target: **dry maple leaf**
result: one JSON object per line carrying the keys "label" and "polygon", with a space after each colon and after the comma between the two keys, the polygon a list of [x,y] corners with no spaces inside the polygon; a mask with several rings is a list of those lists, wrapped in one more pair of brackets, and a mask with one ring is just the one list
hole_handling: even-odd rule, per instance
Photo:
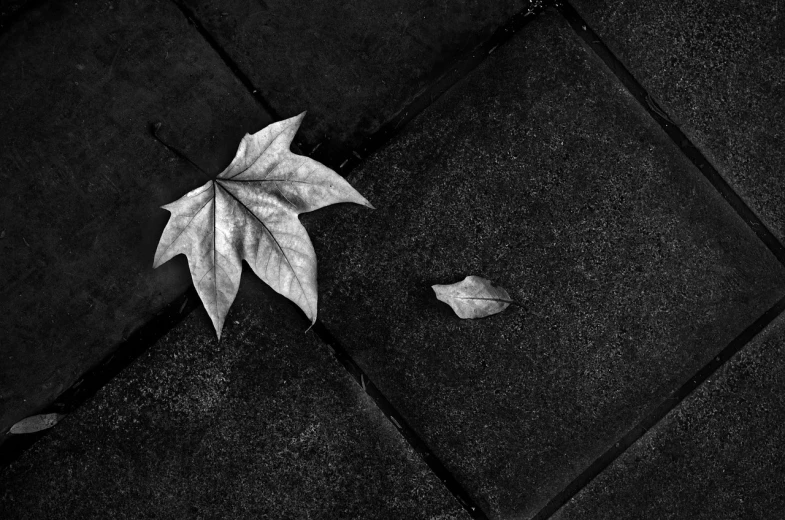
{"label": "dry maple leaf", "polygon": [[225,317],[238,292],[243,258],[248,263],[256,275],[276,291],[296,303],[314,324],[317,313],[317,283],[315,250],[297,215],[340,202],[351,202],[374,208],[350,184],[332,170],[312,159],[292,153],[289,146],[304,116],[304,112],[298,116],[272,124],[252,135],[245,135],[231,164],[213,180],[190,192],[178,200],[161,207],[172,213],[159,242],[154,261],[155,268],[180,253],[186,254],[194,284],[220,338]]}
{"label": "dry maple leaf", "polygon": [[489,280],[476,276],[467,276],[463,281],[448,285],[433,285],[432,287],[438,299],[450,305],[456,314],[463,319],[472,319],[485,317],[505,310],[513,302],[506,289],[493,287]]}

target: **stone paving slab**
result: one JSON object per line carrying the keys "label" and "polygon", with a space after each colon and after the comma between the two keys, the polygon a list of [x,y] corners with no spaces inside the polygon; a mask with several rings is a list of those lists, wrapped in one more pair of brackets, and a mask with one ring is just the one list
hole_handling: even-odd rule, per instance
{"label": "stone paving slab", "polygon": [[764,0],[741,2],[726,0],[679,1],[666,3],[641,1],[612,2],[601,0],[573,0],[573,4],[590,25],[682,130],[690,138],[781,241],[785,238],[785,119],[785,2]]}
{"label": "stone paving slab", "polygon": [[469,518],[461,507],[361,389],[312,333],[303,334],[308,325],[295,309],[250,275],[245,277],[220,343],[204,310],[199,308],[106,386],[91,401],[66,418],[0,474],[0,517],[5,519],[142,518],[238,518],[387,519],[394,518],[444,520]]}
{"label": "stone paving slab", "polygon": [[577,519],[687,518],[699,520],[732,519],[766,519],[781,518],[785,512],[785,453],[781,447],[785,435],[785,318],[780,317],[707,382],[611,465],[552,518],[560,520]]}
{"label": "stone paving slab", "polygon": [[300,138],[312,145],[335,146],[351,151],[388,121],[433,80],[438,71],[456,57],[484,41],[510,17],[535,3],[528,0],[449,2],[425,2],[409,0],[371,1],[364,0],[292,2],[284,0],[231,0],[219,2],[208,0],[183,0],[188,7],[248,77],[282,119],[307,110],[314,123],[302,129]]}
{"label": "stone paving slab", "polygon": [[229,163],[244,132],[259,130],[271,121],[174,5],[167,2],[144,1],[133,3],[88,1],[75,3],[51,2],[19,19],[0,39],[0,182],[0,329],[3,335],[0,365],[0,435],[13,423],[49,403],[86,370],[105,357],[122,339],[186,289],[191,282],[183,258],[152,270],[154,248],[169,215],[159,207],[204,182],[205,176],[153,139],[148,128],[152,122],[162,122],[161,132],[210,173],[216,173]]}
{"label": "stone paving slab", "polygon": [[[493,53],[477,70],[412,122],[405,132],[349,176],[354,185],[377,209],[371,213],[346,206],[304,216],[319,259],[321,319],[383,392],[492,518],[527,518],[774,303],[785,292],[785,270],[644,111],[582,46],[564,20],[550,11]],[[462,321],[434,297],[430,285],[456,282],[473,273],[506,288],[520,305],[488,319]]]}
{"label": "stone paving slab", "polygon": [[4,29],[8,21],[22,9],[30,0],[0,0],[0,30]]}

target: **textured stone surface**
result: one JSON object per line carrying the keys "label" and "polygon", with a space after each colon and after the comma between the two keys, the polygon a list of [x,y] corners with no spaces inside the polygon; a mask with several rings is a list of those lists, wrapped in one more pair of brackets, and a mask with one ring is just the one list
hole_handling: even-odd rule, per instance
{"label": "textured stone surface", "polygon": [[13,15],[22,9],[30,0],[0,0],[0,30],[5,29],[5,21]]}
{"label": "textured stone surface", "polygon": [[728,519],[779,519],[785,511],[785,453],[781,447],[785,435],[785,319],[781,317],[684,402],[626,452],[552,518],[561,520],[578,519],[688,518],[701,520]]}
{"label": "textured stone surface", "polygon": [[3,333],[0,367],[0,432],[58,395],[89,367],[105,356],[128,334],[191,284],[183,259],[152,270],[153,251],[169,214],[159,207],[202,183],[206,177],[151,138],[149,123],[162,122],[161,133],[213,175],[229,163],[244,132],[257,130],[271,122],[173,4],[142,0],[132,5],[124,2],[51,3],[22,17],[0,40],[0,183],[0,329]]}
{"label": "textured stone surface", "polygon": [[[320,316],[381,389],[493,518],[527,518],[772,304],[785,290],[785,271],[647,115],[587,53],[560,17],[551,12],[532,23],[508,44],[498,48],[479,69],[411,123],[405,132],[349,178],[378,210],[370,212],[348,206],[306,216],[320,261]],[[506,289],[522,305],[485,319],[463,321],[435,297],[430,285],[456,282],[473,273]]]}
{"label": "textured stone surface", "polygon": [[206,313],[200,308],[105,387],[90,402],[66,418],[11,466],[0,471],[0,515],[3,519],[144,518],[226,518],[467,519],[467,514],[371,401],[311,333],[303,334],[307,326],[296,310],[249,277],[244,277],[237,303],[230,313],[222,342],[218,343]]}
{"label": "textured stone surface", "polygon": [[641,1],[573,0],[573,4],[616,55],[651,94],[685,133],[702,151],[723,176],[781,240],[785,239],[785,92],[785,1],[757,0],[741,2],[726,0],[680,0],[669,3]]}
{"label": "textured stone surface", "polygon": [[338,145],[351,149],[399,111],[432,79],[434,72],[458,55],[488,38],[499,25],[531,3],[525,0],[447,2],[400,0],[364,0],[292,2],[285,0],[246,1],[184,0],[283,119],[307,110],[315,124],[303,130],[303,135],[311,144]]}

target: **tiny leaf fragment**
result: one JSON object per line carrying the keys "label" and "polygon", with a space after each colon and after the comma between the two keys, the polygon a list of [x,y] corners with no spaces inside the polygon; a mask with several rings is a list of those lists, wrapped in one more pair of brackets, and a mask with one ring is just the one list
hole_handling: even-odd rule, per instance
{"label": "tiny leaf fragment", "polygon": [[473,319],[486,317],[500,312],[506,309],[513,301],[505,289],[493,286],[489,280],[481,277],[470,275],[460,282],[447,285],[433,285],[432,287],[438,299],[448,304],[461,319]]}
{"label": "tiny leaf fragment", "polygon": [[12,426],[8,433],[11,434],[28,434],[44,430],[52,427],[60,421],[66,414],[48,413],[50,414],[41,414],[28,417],[18,422]]}

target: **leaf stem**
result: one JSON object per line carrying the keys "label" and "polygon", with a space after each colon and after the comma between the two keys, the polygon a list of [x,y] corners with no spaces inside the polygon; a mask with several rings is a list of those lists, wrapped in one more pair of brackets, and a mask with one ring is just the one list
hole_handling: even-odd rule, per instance
{"label": "leaf stem", "polygon": [[211,176],[183,152],[163,140],[158,134],[158,132],[162,125],[162,122],[151,123],[149,128],[152,136],[174,154],[180,158],[186,161],[203,174],[208,180],[212,180]]}

